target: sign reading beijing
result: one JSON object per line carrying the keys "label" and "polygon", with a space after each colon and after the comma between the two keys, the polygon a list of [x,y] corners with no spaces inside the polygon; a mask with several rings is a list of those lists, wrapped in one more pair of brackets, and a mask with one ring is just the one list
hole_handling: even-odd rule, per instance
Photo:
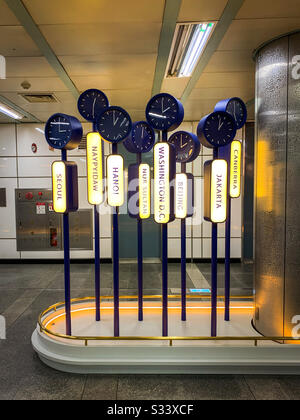
{"label": "sign reading beijing", "polygon": [[154,218],[157,223],[162,224],[167,224],[170,220],[170,160],[170,147],[168,143],[157,143],[154,148]]}
{"label": "sign reading beijing", "polygon": [[204,209],[204,219],[215,223],[224,223],[227,218],[227,173],[228,169],[226,161],[221,159],[217,159],[215,160],[206,162],[204,166],[204,194],[205,198]]}
{"label": "sign reading beijing", "polygon": [[53,208],[55,212],[59,213],[63,213],[74,212],[78,210],[78,176],[77,165],[73,162],[69,162],[57,161],[52,163],[52,175],[53,197]]}
{"label": "sign reading beijing", "polygon": [[141,219],[147,219],[150,217],[151,213],[151,198],[150,175],[150,166],[147,164],[141,164],[139,167],[139,215]]}
{"label": "sign reading beijing", "polygon": [[94,132],[87,135],[87,163],[88,185],[88,200],[90,204],[95,205],[99,205],[103,202],[104,198],[103,187],[103,156],[102,141],[101,136],[97,133]]}
{"label": "sign reading beijing", "polygon": [[185,219],[187,216],[187,212],[188,190],[188,179],[186,174],[181,173],[176,175],[176,180],[175,185],[176,183],[175,192],[175,214],[176,218],[181,219]]}
{"label": "sign reading beijing", "polygon": [[118,155],[110,155],[107,159],[107,184],[108,204],[113,207],[118,207],[124,205],[124,162],[122,156]]}
{"label": "sign reading beijing", "polygon": [[231,144],[231,155],[230,178],[230,194],[231,198],[239,198],[241,193],[241,161],[242,149],[241,142],[237,140],[234,140]]}

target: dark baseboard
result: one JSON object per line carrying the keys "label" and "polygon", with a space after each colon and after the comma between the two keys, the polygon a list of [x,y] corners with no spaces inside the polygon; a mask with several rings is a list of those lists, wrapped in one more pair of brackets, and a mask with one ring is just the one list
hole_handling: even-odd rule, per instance
{"label": "dark baseboard", "polygon": [[[65,260],[61,259],[2,259],[0,261],[0,265],[3,264],[63,264]],[[94,259],[72,259],[70,264],[94,264]],[[187,263],[191,263],[191,262],[199,264],[204,263],[206,264],[212,261],[208,258],[200,259],[202,258],[192,259],[187,259]],[[112,264],[112,259],[108,258],[104,258],[106,259],[101,259],[101,264]],[[169,258],[168,262],[173,263],[180,263],[182,259],[178,258]],[[241,263],[241,258],[233,258],[230,263]],[[218,259],[218,263],[222,264],[225,263],[225,259],[223,258]]]}

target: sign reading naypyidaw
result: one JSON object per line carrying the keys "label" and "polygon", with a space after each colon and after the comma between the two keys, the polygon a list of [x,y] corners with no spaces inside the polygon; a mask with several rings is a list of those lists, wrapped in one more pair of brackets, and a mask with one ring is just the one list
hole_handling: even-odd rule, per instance
{"label": "sign reading naypyidaw", "polygon": [[103,187],[103,160],[102,141],[101,136],[97,133],[89,133],[87,136],[87,161],[88,183],[88,200],[90,204],[95,205],[99,205],[103,202],[104,198]]}
{"label": "sign reading naypyidaw", "polygon": [[227,217],[227,174],[228,166],[226,161],[221,159],[217,159],[215,160],[206,162],[204,166],[204,217],[205,219],[214,223],[222,223],[226,221]]}

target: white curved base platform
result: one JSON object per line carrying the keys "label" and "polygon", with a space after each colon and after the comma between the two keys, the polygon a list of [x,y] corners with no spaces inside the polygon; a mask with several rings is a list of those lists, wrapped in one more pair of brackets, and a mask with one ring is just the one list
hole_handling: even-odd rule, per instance
{"label": "white curved base platform", "polygon": [[[85,374],[90,373],[117,374],[214,374],[218,373],[259,374],[271,373],[288,374],[300,374],[300,345],[283,345],[272,342],[258,342],[257,348],[252,341],[173,341],[173,346],[167,341],[137,341],[134,337],[143,336],[161,336],[161,310],[149,303],[144,312],[144,322],[137,322],[137,310],[127,302],[121,310],[121,335],[133,337],[131,341],[89,341],[86,347],[84,341],[68,340],[47,335],[37,327],[32,336],[32,344],[34,349],[45,364],[60,371]],[[101,322],[95,322],[94,309],[93,305],[87,307],[74,304],[72,308],[72,333],[78,336],[113,336],[113,315],[111,304],[103,307]],[[171,307],[169,313],[169,334],[174,337],[210,336],[210,309],[189,304],[188,319],[185,323],[180,320],[180,310]],[[231,322],[225,322],[223,310],[218,310],[218,332],[220,336],[260,336],[251,326],[252,308],[238,307],[232,310]],[[64,333],[65,326],[64,313],[57,310],[44,318],[45,324],[54,332]]]}
{"label": "white curved base platform", "polygon": [[36,329],[33,334],[32,339],[33,347],[43,362],[54,369],[66,372],[84,374],[89,373],[118,374],[213,374],[221,373],[232,374],[264,374],[268,373],[287,374],[300,374],[300,347],[287,345],[253,347],[243,346],[179,346],[170,347],[164,344],[153,346],[125,346],[117,342],[110,346],[104,346],[80,347],[57,342],[42,334]]}

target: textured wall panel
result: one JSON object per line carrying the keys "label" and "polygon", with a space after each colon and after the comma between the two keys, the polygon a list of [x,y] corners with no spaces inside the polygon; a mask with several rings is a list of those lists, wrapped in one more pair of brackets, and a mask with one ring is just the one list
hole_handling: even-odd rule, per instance
{"label": "textured wall panel", "polygon": [[282,38],[264,47],[259,53],[257,59],[257,108],[256,112],[257,130],[256,159],[256,204],[255,227],[255,270],[256,312],[255,324],[258,330],[268,336],[281,336],[283,332],[283,312],[285,245],[285,205],[286,183],[287,96],[288,38]]}
{"label": "textured wall panel", "polygon": [[[300,172],[300,33],[290,36],[289,43],[289,75],[288,130],[287,153],[287,187],[286,198],[287,202],[286,211],[286,264],[285,287],[285,304],[284,331],[286,336],[292,336],[293,322],[299,323],[300,309],[300,225],[299,220],[300,198],[299,192]],[[298,315],[298,319],[292,319]]]}

